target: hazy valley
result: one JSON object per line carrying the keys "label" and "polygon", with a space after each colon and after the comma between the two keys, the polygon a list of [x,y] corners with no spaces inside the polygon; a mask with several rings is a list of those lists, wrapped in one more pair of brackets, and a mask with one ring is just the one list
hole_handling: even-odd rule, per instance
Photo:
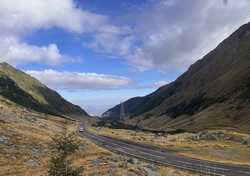
{"label": "hazy valley", "polygon": [[0,152],[0,176],[250,176],[250,9],[250,3],[246,0],[233,1],[229,0],[186,1],[174,0],[145,0],[119,2],[115,0],[100,1],[60,0],[19,0],[0,0]]}

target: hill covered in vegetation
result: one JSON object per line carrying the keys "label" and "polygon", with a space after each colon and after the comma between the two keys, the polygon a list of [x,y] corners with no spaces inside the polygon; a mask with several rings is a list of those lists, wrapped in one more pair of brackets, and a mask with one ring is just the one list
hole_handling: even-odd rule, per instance
{"label": "hill covered in vegetation", "polygon": [[74,105],[66,100],[62,97],[55,91],[51,89],[44,85],[36,79],[25,73],[16,69],[10,65],[6,63],[0,63],[0,96],[13,102],[19,105],[36,111],[55,115],[66,116],[73,118],[81,119],[83,117],[87,117],[89,116],[83,109],[76,105]]}
{"label": "hill covered in vegetation", "polygon": [[[215,128],[232,129],[250,132],[250,23],[244,25],[221,43],[212,51],[192,65],[188,70],[173,82],[160,88],[154,92],[144,97],[138,97],[127,100],[124,104],[127,116],[126,122],[134,125],[157,129],[167,129],[172,128],[176,129],[199,130]],[[103,114],[106,119],[115,119],[119,117],[120,109],[120,105],[117,105]]]}

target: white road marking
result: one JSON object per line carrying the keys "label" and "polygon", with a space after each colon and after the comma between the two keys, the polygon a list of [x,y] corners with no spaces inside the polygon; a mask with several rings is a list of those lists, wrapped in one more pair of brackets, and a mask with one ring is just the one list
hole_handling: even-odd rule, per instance
{"label": "white road marking", "polygon": [[238,172],[250,175],[250,172],[244,171],[240,171]]}
{"label": "white road marking", "polygon": [[138,152],[143,154],[148,155],[159,158],[164,159],[166,158],[158,155],[151,154],[143,151],[138,151]]}
{"label": "white road marking", "polygon": [[[186,166],[174,164],[164,160],[165,161],[160,161],[156,159],[157,160],[150,158],[146,158],[143,156],[138,153],[140,153],[145,155],[149,155],[154,157],[163,159],[167,159],[167,157],[160,156],[156,155],[146,152],[138,150],[139,151],[135,150],[135,148],[139,149],[152,151],[155,153],[164,154],[164,152],[156,151],[139,146],[134,146],[132,144],[126,144],[126,143],[122,141],[118,141],[119,144],[113,142],[113,140],[108,138],[91,134],[92,133],[84,132],[86,133],[81,135],[86,136],[93,139],[98,142],[106,143],[105,146],[108,147],[112,148],[112,149],[127,155],[132,156],[143,159],[149,161],[155,162],[161,164],[163,164],[175,167],[187,170],[195,171],[197,172],[198,171],[197,168],[192,168],[195,166],[197,167],[197,165],[193,163],[184,161],[180,161],[176,160],[174,162],[182,163],[183,164],[189,165],[191,166]],[[225,176],[224,174],[220,174],[215,172],[219,170],[224,171],[230,171],[230,169],[227,169],[214,166],[211,166],[203,164],[204,165],[201,165],[205,170],[201,172],[204,172],[205,174],[206,169],[211,168],[213,171],[209,173],[212,174],[216,176]],[[250,172],[244,171],[237,171],[241,173],[250,175]],[[133,146],[133,148],[127,148],[131,145]],[[124,145],[129,146],[127,147],[123,146],[121,145]],[[139,154],[134,154],[134,152],[136,152]]]}
{"label": "white road marking", "polygon": [[[229,169],[222,168],[218,167],[212,166],[201,164],[200,166],[204,168],[209,168],[213,169],[220,170],[228,171]],[[177,161],[177,162],[190,165],[193,163],[182,161]]]}

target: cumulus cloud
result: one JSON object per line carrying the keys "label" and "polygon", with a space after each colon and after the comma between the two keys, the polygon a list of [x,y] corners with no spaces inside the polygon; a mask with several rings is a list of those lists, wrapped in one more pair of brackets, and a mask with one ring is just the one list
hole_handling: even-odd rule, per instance
{"label": "cumulus cloud", "polygon": [[80,33],[87,32],[92,32],[100,29],[96,27],[100,26],[107,26],[107,17],[86,11],[82,10],[76,6],[73,0],[18,0],[20,1],[12,0],[0,0],[0,14],[1,18],[0,20],[1,32],[13,34],[28,33],[26,32],[34,29],[55,27],[62,28],[68,31],[76,32]]}
{"label": "cumulus cloud", "polygon": [[57,89],[81,90],[96,89],[98,90],[113,89],[127,86],[133,82],[133,81],[126,77],[109,75],[93,73],[65,72],[61,72],[53,70],[49,69],[51,70],[37,71],[33,71],[31,70],[26,72],[39,80],[48,86]]}
{"label": "cumulus cloud", "polygon": [[75,60],[66,55],[61,54],[56,44],[49,44],[48,46],[44,46],[40,47],[34,45],[30,45],[24,42],[20,42],[18,39],[14,38],[9,38],[5,37],[0,43],[0,53],[1,53],[0,57],[0,61],[3,62],[8,62],[12,64],[32,63],[36,63],[38,62],[52,65],[56,65],[60,63],[66,62],[70,62],[71,61],[73,62],[77,60]]}
{"label": "cumulus cloud", "polygon": [[142,7],[131,15],[132,17],[120,26],[113,24],[112,17],[88,11],[79,7],[74,0],[0,0],[0,39],[2,43],[0,46],[0,55],[1,61],[9,61],[12,63],[36,63],[57,64],[62,63],[66,60],[73,60],[60,51],[56,44],[51,43],[46,46],[36,46],[29,44],[22,40],[25,35],[38,29],[59,28],[73,33],[77,33],[83,42],[83,46],[91,49],[96,52],[125,58],[130,65],[142,71],[150,69],[157,69],[163,71],[183,71],[192,63],[199,59],[240,26],[250,20],[250,2],[247,0],[209,0],[205,1],[195,0],[169,0],[147,1],[147,5]]}
{"label": "cumulus cloud", "polygon": [[[129,32],[122,32],[122,31],[119,33],[115,33],[109,32],[96,34],[93,39],[94,40],[87,42],[89,43],[83,43],[83,47],[84,46],[93,50],[96,52],[113,56],[123,56],[125,57],[130,54],[132,46],[131,46],[133,42],[134,38],[132,35],[129,35]],[[128,35],[124,37],[124,33],[128,33]]]}
{"label": "cumulus cloud", "polygon": [[133,53],[127,57],[130,64],[140,70],[157,69],[163,71],[183,71],[191,64],[214,48],[225,38],[241,25],[250,21],[250,2],[247,0],[241,0],[237,1],[231,0],[226,1],[210,0],[205,1],[195,0],[188,0],[184,1],[180,0],[160,0],[158,1],[152,1],[151,5],[146,7],[143,11],[138,14],[137,23],[134,34],[140,42],[140,45],[135,47]]}
{"label": "cumulus cloud", "polygon": [[107,53],[111,53],[122,54],[128,51],[129,43],[127,38],[121,37],[128,33],[128,29],[125,27],[120,27],[113,25],[109,17],[95,13],[79,8],[73,0],[15,0],[0,0],[0,40],[5,42],[0,45],[0,52],[1,60],[8,61],[14,63],[26,63],[35,62],[48,64],[58,64],[64,62],[65,59],[73,59],[61,54],[57,46],[52,43],[47,46],[40,47],[28,44],[21,40],[23,37],[33,31],[40,29],[46,29],[55,27],[70,32],[79,34],[82,38],[86,34],[91,36],[89,47],[99,51],[103,51]]}
{"label": "cumulus cloud", "polygon": [[162,86],[166,85],[170,83],[170,81],[158,81],[157,83],[156,81],[153,85],[153,86],[158,88]]}

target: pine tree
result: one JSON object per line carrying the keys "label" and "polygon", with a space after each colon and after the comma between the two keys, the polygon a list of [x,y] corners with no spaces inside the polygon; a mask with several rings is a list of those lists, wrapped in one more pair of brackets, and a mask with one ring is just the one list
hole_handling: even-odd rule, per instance
{"label": "pine tree", "polygon": [[76,139],[76,135],[74,133],[68,134],[65,132],[64,134],[55,136],[53,139],[53,144],[51,145],[51,149],[53,156],[50,161],[49,166],[48,175],[51,176],[81,176],[83,169],[82,167],[74,167],[72,166],[72,162],[69,158],[69,156],[76,152],[78,150],[79,146]]}

